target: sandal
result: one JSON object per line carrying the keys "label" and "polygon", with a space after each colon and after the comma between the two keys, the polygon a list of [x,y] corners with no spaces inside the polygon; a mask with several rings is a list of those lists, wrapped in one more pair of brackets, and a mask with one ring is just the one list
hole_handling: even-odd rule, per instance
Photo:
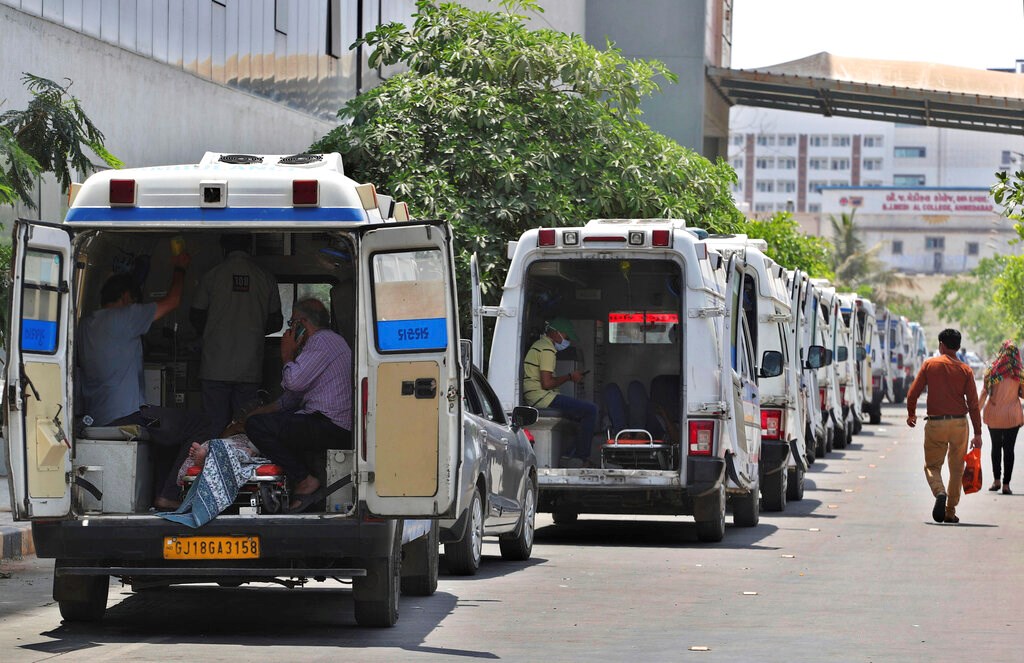
{"label": "sandal", "polygon": [[1009,486],[1009,484],[1003,484],[1002,487],[1002,494],[1006,495],[1010,495],[1013,494]]}

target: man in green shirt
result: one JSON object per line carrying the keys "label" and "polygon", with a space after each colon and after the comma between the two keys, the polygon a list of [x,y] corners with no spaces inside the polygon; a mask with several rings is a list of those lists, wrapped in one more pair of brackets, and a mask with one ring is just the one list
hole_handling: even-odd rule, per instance
{"label": "man in green shirt", "polygon": [[571,321],[559,316],[547,323],[543,334],[532,344],[525,357],[523,367],[523,401],[527,405],[539,408],[551,408],[559,410],[563,416],[577,422],[577,434],[574,447],[562,456],[567,467],[580,467],[590,464],[591,448],[597,414],[597,407],[592,403],[560,394],[557,389],[567,382],[580,383],[584,373],[576,371],[563,375],[555,375],[556,353],[568,348],[572,340],[577,340]]}

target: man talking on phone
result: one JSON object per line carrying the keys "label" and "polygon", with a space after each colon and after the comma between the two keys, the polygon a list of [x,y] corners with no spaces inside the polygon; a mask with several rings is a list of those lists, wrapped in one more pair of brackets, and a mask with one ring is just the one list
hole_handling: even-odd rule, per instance
{"label": "man talking on phone", "polygon": [[590,458],[593,434],[596,423],[597,409],[595,404],[558,393],[558,388],[567,382],[580,383],[586,373],[577,370],[560,376],[555,374],[557,352],[567,349],[576,337],[572,323],[564,317],[558,317],[546,323],[544,333],[532,344],[525,357],[523,367],[523,404],[539,408],[553,408],[561,411],[564,416],[578,423],[576,439],[573,449],[561,458],[561,466],[569,468],[592,466]]}
{"label": "man talking on phone", "polygon": [[323,303],[314,298],[300,300],[294,305],[288,329],[281,339],[282,385],[284,392],[280,398],[251,412],[242,423],[250,439],[263,455],[282,467],[292,485],[293,501],[289,509],[294,512],[303,511],[322,498],[319,479],[311,473],[303,459],[304,452],[331,449],[350,449],[352,445],[352,351],[343,337],[329,329],[330,315]]}

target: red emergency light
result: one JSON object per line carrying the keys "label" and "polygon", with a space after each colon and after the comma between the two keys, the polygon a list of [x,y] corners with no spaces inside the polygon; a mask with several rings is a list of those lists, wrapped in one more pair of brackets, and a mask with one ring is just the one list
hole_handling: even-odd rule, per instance
{"label": "red emergency light", "polygon": [[661,230],[652,230],[652,245],[656,247],[668,247],[670,244],[670,230],[661,229]]}
{"label": "red emergency light", "polygon": [[109,204],[112,206],[135,206],[135,179],[111,179],[109,182]]}
{"label": "red emergency light", "polygon": [[540,229],[538,232],[538,242],[539,246],[554,246],[555,242],[556,234],[554,229]]}
{"label": "red emergency light", "polygon": [[319,202],[319,181],[315,180],[293,180],[292,190],[293,206],[318,206]]}

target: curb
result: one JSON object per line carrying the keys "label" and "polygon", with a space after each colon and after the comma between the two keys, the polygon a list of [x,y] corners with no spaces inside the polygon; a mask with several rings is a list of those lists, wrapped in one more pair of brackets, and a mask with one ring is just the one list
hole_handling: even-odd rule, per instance
{"label": "curb", "polygon": [[21,559],[27,556],[35,555],[35,551],[31,528],[27,527],[0,526],[0,540],[2,540],[2,546],[0,546],[0,560],[15,559]]}

